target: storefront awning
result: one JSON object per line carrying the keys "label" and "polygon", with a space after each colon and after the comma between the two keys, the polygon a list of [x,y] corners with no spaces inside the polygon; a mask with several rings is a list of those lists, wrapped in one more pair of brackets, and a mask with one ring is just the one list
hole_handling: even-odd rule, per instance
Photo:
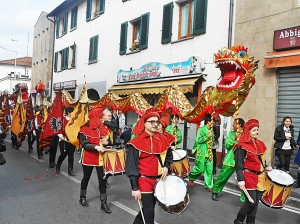
{"label": "storefront awning", "polygon": [[130,84],[127,83],[114,85],[107,91],[120,95],[128,95],[136,93],[145,94],[157,94],[161,93],[169,86],[175,85],[179,86],[182,92],[185,93],[189,92],[193,92],[193,88],[195,84],[195,82],[199,79],[199,75],[198,77],[196,77],[190,78],[192,77],[186,78],[176,79],[153,82],[134,83]]}
{"label": "storefront awning", "polygon": [[296,50],[292,50],[277,52],[269,52],[268,51],[267,56],[263,57],[265,58],[265,63],[264,63],[266,68],[277,68],[282,67],[299,66],[300,64],[300,50],[298,49]]}

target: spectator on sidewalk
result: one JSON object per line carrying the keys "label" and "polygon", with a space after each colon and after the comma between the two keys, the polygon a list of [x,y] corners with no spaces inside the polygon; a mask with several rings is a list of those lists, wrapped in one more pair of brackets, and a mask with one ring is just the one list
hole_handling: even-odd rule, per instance
{"label": "spectator on sidewalk", "polygon": [[275,151],[275,155],[277,155],[279,160],[279,165],[276,167],[279,169],[283,169],[289,173],[290,159],[294,149],[296,148],[296,144],[294,140],[294,127],[292,124],[292,118],[288,116],[286,116],[285,118],[284,116],[282,123],[275,130],[274,136],[274,140],[276,141],[274,145]]}
{"label": "spectator on sidewalk", "polygon": [[298,169],[297,176],[297,180],[294,185],[295,188],[300,188],[300,152],[299,148],[300,144],[300,132],[299,132],[297,140],[297,145],[296,145],[298,149],[298,151],[295,158],[294,162],[299,165]]}

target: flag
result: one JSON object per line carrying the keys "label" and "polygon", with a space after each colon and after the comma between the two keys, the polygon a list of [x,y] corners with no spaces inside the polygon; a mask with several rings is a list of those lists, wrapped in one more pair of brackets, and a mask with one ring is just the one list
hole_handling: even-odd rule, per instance
{"label": "flag", "polygon": [[24,131],[25,124],[26,118],[26,113],[22,99],[21,95],[20,91],[17,100],[17,102],[15,108],[12,120],[11,131],[17,136],[19,136],[20,133]]}
{"label": "flag", "polygon": [[33,107],[32,102],[31,95],[30,95],[28,100],[26,114],[26,118],[25,129],[24,131],[26,135],[27,135],[34,130],[35,130],[35,120],[33,111]]}
{"label": "flag", "polygon": [[80,98],[71,115],[70,119],[65,127],[65,132],[67,136],[69,141],[76,147],[78,148],[79,146],[78,133],[82,125],[83,126],[89,120],[88,117],[89,109],[87,93],[86,84],[83,87],[82,94],[81,92]]}
{"label": "flag", "polygon": [[47,139],[55,135],[64,133],[63,132],[63,117],[62,100],[61,95],[62,97],[61,91],[59,91],[54,100],[50,108],[47,119],[42,128],[43,130],[41,134],[41,139]]}

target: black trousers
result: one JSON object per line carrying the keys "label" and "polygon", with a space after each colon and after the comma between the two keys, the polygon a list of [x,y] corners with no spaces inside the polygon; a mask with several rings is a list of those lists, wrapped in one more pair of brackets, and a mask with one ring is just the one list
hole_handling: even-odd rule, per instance
{"label": "black trousers", "polygon": [[36,139],[36,136],[33,135],[33,132],[29,132],[31,133],[28,133],[27,139],[28,137],[27,141],[28,139],[28,148],[31,152],[33,149],[33,145]]}
{"label": "black trousers", "polygon": [[216,155],[216,149],[212,149],[213,157],[213,173],[217,172],[216,171],[217,158]]}
{"label": "black trousers", "polygon": [[[142,196],[142,200],[141,198],[143,209],[143,213],[145,220],[146,224],[154,224],[155,210],[156,198],[154,197],[154,193],[143,193]],[[141,213],[141,210],[136,217],[133,223],[134,224],[144,224]]]}
{"label": "black trousers", "polygon": [[[103,166],[95,166],[97,173],[99,185],[99,190],[101,195],[102,194],[106,193],[106,188],[107,180],[105,177],[103,180],[104,175],[104,171]],[[94,166],[90,166],[82,165],[83,171],[83,178],[81,182],[81,190],[86,190],[88,185],[88,183],[90,179]]]}
{"label": "black trousers", "polygon": [[[254,201],[254,203],[252,203],[248,200],[247,196],[245,202],[240,209],[237,217],[240,221],[244,221],[245,217],[247,216],[247,223],[253,223],[255,222],[255,219],[258,207],[259,202],[263,192],[262,191],[252,190],[248,190],[248,192],[251,197]],[[248,220],[252,220],[250,222]]]}
{"label": "black trousers", "polygon": [[49,163],[55,163],[56,154],[57,152],[57,148],[59,140],[59,137],[56,135],[51,137],[51,141],[49,153]]}
{"label": "black trousers", "polygon": [[66,157],[67,155],[68,157],[68,169],[74,170],[73,169],[74,158],[75,146],[73,145],[69,142],[64,141],[60,141],[59,143],[60,151],[60,156],[58,157],[57,164],[58,165],[60,166]]}
{"label": "black trousers", "polygon": [[276,167],[280,169],[284,168],[284,170],[289,171],[289,170],[291,155],[282,154],[278,154],[280,155],[277,155],[279,160],[279,165]]}
{"label": "black trousers", "polygon": [[37,152],[38,156],[42,156],[43,154],[43,153],[40,149],[39,143],[40,141],[40,136],[41,130],[40,129],[36,129],[36,144]]}
{"label": "black trousers", "polygon": [[17,137],[11,130],[11,135],[12,147],[16,147],[17,143]]}

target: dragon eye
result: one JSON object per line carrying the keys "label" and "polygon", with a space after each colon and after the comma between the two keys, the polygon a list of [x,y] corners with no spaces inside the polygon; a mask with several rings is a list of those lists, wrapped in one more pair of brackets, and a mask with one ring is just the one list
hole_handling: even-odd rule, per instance
{"label": "dragon eye", "polygon": [[238,52],[238,57],[243,58],[245,57],[247,53],[243,50],[242,50]]}

